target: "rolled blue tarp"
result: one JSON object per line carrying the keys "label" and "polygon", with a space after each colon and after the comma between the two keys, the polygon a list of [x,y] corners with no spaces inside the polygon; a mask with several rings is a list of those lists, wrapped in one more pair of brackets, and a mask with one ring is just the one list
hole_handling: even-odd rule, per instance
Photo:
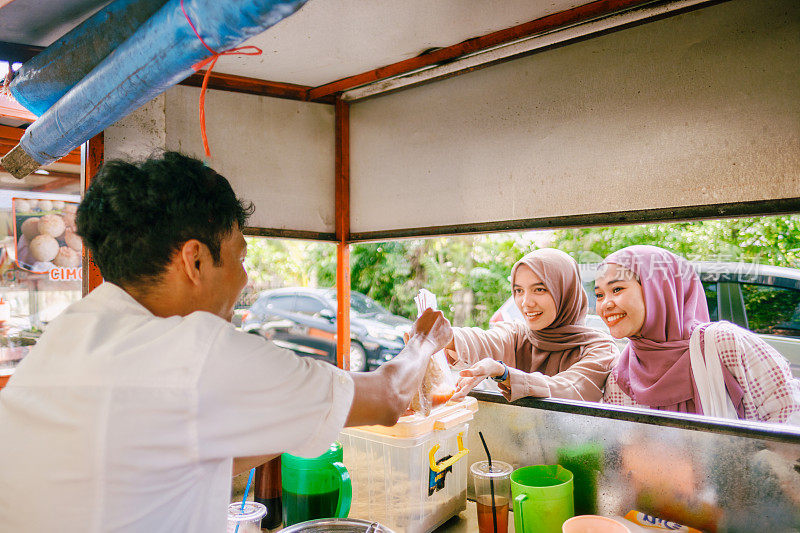
{"label": "rolled blue tarp", "polygon": [[8,87],[17,102],[39,117],[131,35],[164,4],[167,0],[115,0],[100,10],[21,66],[16,72]]}
{"label": "rolled blue tarp", "polygon": [[[56,160],[192,73],[192,66],[212,55],[195,34],[183,12],[180,0],[170,0],[127,40],[109,55],[26,130],[18,145],[1,160],[7,171],[20,178]],[[205,43],[216,52],[230,50],[247,39],[262,32],[302,7],[307,0],[183,0],[183,7]]]}

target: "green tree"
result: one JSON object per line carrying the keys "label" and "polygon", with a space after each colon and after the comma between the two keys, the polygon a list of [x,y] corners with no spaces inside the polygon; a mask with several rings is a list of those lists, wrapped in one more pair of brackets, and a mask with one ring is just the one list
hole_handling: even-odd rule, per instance
{"label": "green tree", "polygon": [[556,230],[554,238],[554,246],[576,255],[587,252],[603,257],[618,249],[635,244],[650,244],[660,246],[692,260],[757,262],[766,264],[800,268],[800,215],[754,217],[735,219],[689,222],[644,224],[639,225]]}
{"label": "green tree", "polygon": [[[416,307],[413,299],[421,288],[425,288],[437,295],[439,308],[458,325],[487,327],[489,318],[511,294],[508,278],[512,264],[527,251],[526,242],[513,235],[418,239],[379,243],[355,244],[350,247],[351,289],[365,294],[378,301],[393,313],[410,318],[416,317]],[[335,282],[335,260],[327,263],[318,249],[314,260],[321,266],[317,278],[323,286],[333,286]]]}
{"label": "green tree", "polygon": [[[335,279],[335,245],[327,243],[319,243],[303,241],[274,239],[248,236],[246,239],[248,247],[244,265],[248,275],[248,284],[240,300],[240,305],[250,305],[259,292],[266,289],[289,286],[311,287],[326,286],[333,286]],[[333,265],[334,278],[330,283],[326,276],[329,263]]]}

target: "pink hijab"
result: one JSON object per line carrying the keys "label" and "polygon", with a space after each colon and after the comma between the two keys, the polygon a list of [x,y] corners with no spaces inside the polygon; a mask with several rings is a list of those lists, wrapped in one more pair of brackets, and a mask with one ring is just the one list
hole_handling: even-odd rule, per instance
{"label": "pink hijab", "polygon": [[[692,375],[689,351],[689,341],[692,331],[710,320],[704,290],[699,277],[687,260],[657,246],[637,245],[624,248],[608,256],[602,264],[616,264],[634,273],[642,286],[646,312],[645,322],[639,335],[630,337],[630,343],[626,346],[614,371],[619,387],[636,402],[655,409],[703,414]],[[726,387],[741,419],[744,414],[742,388],[731,373],[723,365],[723,371]]]}
{"label": "pink hijab", "polygon": [[517,361],[517,367],[530,372],[539,371],[547,375],[553,375],[566,369],[581,359],[581,350],[583,346],[596,343],[602,343],[609,353],[613,353],[613,339],[608,335],[593,328],[583,325],[587,314],[588,298],[582,285],[577,263],[566,253],[556,249],[546,248],[537,250],[526,255],[513,265],[511,274],[512,286],[518,267],[523,264],[529,267],[544,284],[554,299],[557,311],[556,318],[549,326],[541,330],[535,331],[528,329],[526,335],[533,347],[532,351],[523,350],[518,353],[517,357],[532,358],[528,361]]}

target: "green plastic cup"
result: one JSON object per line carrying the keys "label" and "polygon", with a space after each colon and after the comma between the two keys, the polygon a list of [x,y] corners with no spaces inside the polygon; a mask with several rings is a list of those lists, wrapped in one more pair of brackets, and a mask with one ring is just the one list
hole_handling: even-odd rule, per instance
{"label": "green plastic cup", "polygon": [[287,526],[314,519],[327,518],[347,518],[352,500],[352,484],[349,474],[342,461],[343,453],[341,444],[335,441],[328,451],[315,458],[304,458],[284,453],[281,457],[282,494],[283,525]]}
{"label": "green plastic cup", "polygon": [[511,476],[511,489],[514,502],[514,524],[516,533],[561,533],[563,523],[574,515],[573,486],[573,476],[571,472],[559,465],[536,465],[516,469]]}

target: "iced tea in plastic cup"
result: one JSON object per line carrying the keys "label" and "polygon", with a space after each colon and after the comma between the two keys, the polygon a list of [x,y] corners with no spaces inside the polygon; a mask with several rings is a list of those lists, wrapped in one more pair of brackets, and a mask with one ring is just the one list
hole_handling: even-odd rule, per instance
{"label": "iced tea in plastic cup", "polygon": [[229,505],[228,510],[227,533],[234,533],[238,524],[238,533],[261,533],[261,519],[265,516],[267,511],[265,505],[255,502],[246,502],[243,509],[241,502],[234,502]]}
{"label": "iced tea in plastic cup", "polygon": [[490,468],[488,461],[479,461],[470,466],[474,485],[479,533],[507,533],[508,525],[510,494],[510,478],[513,468],[507,463],[500,461],[492,461]]}

